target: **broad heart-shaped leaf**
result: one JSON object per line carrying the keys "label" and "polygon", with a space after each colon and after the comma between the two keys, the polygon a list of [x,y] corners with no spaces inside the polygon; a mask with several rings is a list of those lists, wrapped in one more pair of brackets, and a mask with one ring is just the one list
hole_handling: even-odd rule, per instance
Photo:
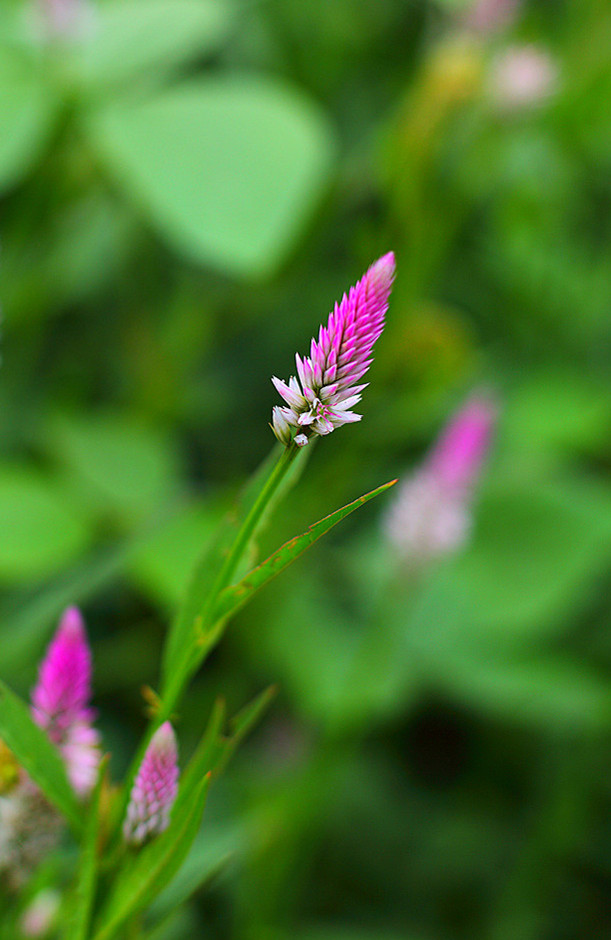
{"label": "broad heart-shaped leaf", "polygon": [[0,191],[13,185],[27,174],[38,157],[51,131],[58,112],[58,105],[53,84],[44,73],[41,66],[25,54],[8,47],[0,47]]}
{"label": "broad heart-shaped leaf", "polygon": [[128,918],[146,908],[163,888],[168,884],[183,862],[198,831],[203,813],[210,780],[208,776],[181,782],[179,794],[172,812],[169,828],[140,851],[136,857],[130,860],[116,878],[114,891],[100,917],[93,940],[111,940]]}
{"label": "broad heart-shaped leaf", "polygon": [[100,765],[97,783],[88,806],[79,862],[77,869],[77,880],[72,903],[69,909],[65,940],[87,940],[98,875],[98,839],[100,828],[100,800],[109,759],[105,756]]}
{"label": "broad heart-shaped leaf", "polygon": [[261,276],[273,271],[291,249],[319,197],[329,175],[335,146],[333,134],[327,120],[314,103],[281,81],[251,76],[191,80],[144,100],[118,102],[91,115],[88,125],[94,144],[110,172],[167,241],[188,258],[214,266],[235,276]]}
{"label": "broad heart-shaped leaf", "polygon": [[175,68],[191,58],[200,57],[214,48],[224,37],[233,17],[232,5],[222,0],[107,0],[95,7],[95,19],[78,48],[77,70],[86,87],[96,91],[105,86],[111,86],[148,75],[158,82],[160,72]]}
{"label": "broad heart-shaped leaf", "polygon": [[69,783],[63,762],[57,749],[49,740],[43,730],[38,727],[31,718],[28,706],[0,680],[0,737],[15,755],[19,763],[38,786],[47,798],[64,816],[76,834],[81,830],[83,822],[83,811]]}
{"label": "broad heart-shaped leaf", "polygon": [[314,543],[331,529],[355,510],[394,485],[397,481],[390,481],[354,501],[312,525],[306,532],[288,541],[265,561],[251,572],[238,583],[231,586],[221,593],[215,611],[215,621],[222,621],[231,616],[249,601],[253,594],[260,589],[295,560]]}
{"label": "broad heart-shaped leaf", "polygon": [[12,464],[0,468],[0,530],[2,534],[0,541],[0,581],[22,582],[55,573],[75,558],[87,544],[91,536],[91,531],[86,521],[73,510],[62,488],[54,479],[39,473],[27,465]]}

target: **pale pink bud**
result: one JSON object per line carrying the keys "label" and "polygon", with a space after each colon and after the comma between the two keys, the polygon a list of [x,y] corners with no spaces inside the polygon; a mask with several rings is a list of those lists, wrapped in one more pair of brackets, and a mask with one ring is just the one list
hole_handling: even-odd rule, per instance
{"label": "pale pink bud", "polygon": [[37,724],[46,731],[51,741],[57,745],[62,753],[71,782],[78,794],[86,794],[95,783],[100,757],[98,732],[91,725],[94,714],[90,708],[92,663],[83,620],[79,610],[75,606],[67,609],[62,617],[57,631],[49,646],[39,669],[39,679],[32,693],[32,715]]}
{"label": "pale pink bud", "polygon": [[273,376],[272,381],[287,406],[276,406],[272,413],[272,427],[277,438],[286,445],[292,441],[303,447],[315,435],[326,435],[344,424],[359,421],[362,416],[350,410],[360,401],[365,384],[356,384],[364,376],[372,362],[371,354],[375,343],[382,332],[395,270],[395,255],[391,252],[382,257],[371,266],[363,277],[335,307],[328,320],[327,327],[320,326],[318,340],[312,338],[309,357],[296,356],[297,377],[291,377],[287,383]]}
{"label": "pale pink bud", "polygon": [[137,774],[132,788],[123,829],[124,837],[128,844],[138,846],[151,837],[164,831],[168,826],[170,813],[177,794],[179,772],[178,768],[177,745],[175,734],[170,722],[164,722],[154,734],[148,746]]}
{"label": "pale pink bud", "polygon": [[60,896],[58,892],[51,889],[46,889],[39,892],[23,913],[20,924],[22,934],[28,938],[38,938],[46,936],[53,925],[60,907]]}
{"label": "pale pink bud", "polygon": [[493,63],[491,78],[491,95],[496,104],[502,109],[508,111],[516,111],[539,106],[557,90],[559,77],[557,65],[546,50],[534,45],[508,47]]}
{"label": "pale pink bud", "polygon": [[385,524],[388,539],[401,558],[416,564],[425,563],[459,549],[467,541],[472,523],[472,505],[473,493],[488,451],[497,415],[497,409],[491,401],[483,397],[474,397],[453,417],[424,463],[400,485],[398,493],[387,514]]}

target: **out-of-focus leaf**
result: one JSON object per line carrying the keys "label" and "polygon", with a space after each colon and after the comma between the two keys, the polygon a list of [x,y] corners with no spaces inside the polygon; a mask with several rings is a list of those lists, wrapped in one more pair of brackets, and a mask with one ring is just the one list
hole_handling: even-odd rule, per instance
{"label": "out-of-focus leaf", "polygon": [[28,57],[11,48],[0,47],[0,191],[13,185],[28,173],[40,154],[51,132],[58,109],[53,84],[38,65]]}
{"label": "out-of-focus leaf", "polygon": [[196,837],[189,855],[179,872],[168,887],[155,899],[149,910],[149,920],[153,929],[157,929],[163,923],[197,891],[203,887],[222,870],[242,847],[243,839],[235,826],[231,828],[206,826]]}
{"label": "out-of-focus leaf", "polygon": [[538,727],[542,730],[559,729],[564,732],[583,731],[601,732],[611,726],[611,693],[608,684],[587,668],[569,660],[552,655],[518,659],[501,650],[495,654],[490,650],[477,650],[472,648],[464,651],[455,650],[452,657],[441,657],[436,665],[429,659],[430,675],[438,679],[446,691],[450,690],[470,706],[476,706],[511,723]]}
{"label": "out-of-focus leaf", "polygon": [[611,434],[611,405],[600,384],[583,375],[547,370],[533,374],[528,381],[524,382],[503,410],[502,444],[513,453],[522,451],[570,453],[578,449],[590,450],[604,443]]}
{"label": "out-of-focus leaf", "polygon": [[215,618],[220,620],[231,616],[249,601],[255,593],[287,567],[320,538],[341,521],[358,508],[393,486],[396,481],[391,481],[360,497],[356,500],[312,525],[305,533],[295,537],[279,548],[276,552],[239,582],[221,593],[215,611]]}
{"label": "out-of-focus leaf", "polygon": [[110,940],[130,916],[146,908],[175,875],[187,855],[199,828],[205,804],[210,778],[206,776],[186,785],[183,779],[171,817],[169,828],[142,850],[116,879],[115,889],[101,915],[94,936],[95,940]]}
{"label": "out-of-focus leaf", "polygon": [[100,829],[100,800],[108,762],[106,757],[100,764],[97,783],[88,806],[80,857],[77,872],[77,881],[74,895],[70,909],[66,940],[87,940],[98,876],[98,837]]}
{"label": "out-of-focus leaf", "polygon": [[143,102],[116,104],[92,116],[89,127],[97,146],[111,173],[148,215],[162,236],[184,255],[238,275],[261,275],[273,271],[290,250],[321,192],[330,170],[334,144],[329,124],[313,103],[281,83],[252,76],[245,78],[219,78],[187,82]]}
{"label": "out-of-focus leaf", "polygon": [[420,940],[417,934],[412,934],[389,932],[383,928],[379,929],[344,926],[318,926],[307,928],[299,934],[299,940]]}
{"label": "out-of-focus leaf", "polygon": [[0,467],[0,530],[2,534],[0,541],[0,580],[18,582],[52,574],[58,571],[75,558],[87,546],[91,534],[88,521],[75,511],[67,500],[64,490],[53,480],[38,473],[28,466],[12,464]]}
{"label": "out-of-focus leaf", "polygon": [[79,832],[83,823],[83,812],[68,780],[63,762],[57,749],[49,740],[45,732],[33,722],[27,705],[0,680],[0,737],[15,755],[19,763],[40,788],[47,798],[65,817],[75,832]]}
{"label": "out-of-focus leaf", "polygon": [[153,427],[149,427],[127,416],[116,414],[103,414],[85,419],[61,417],[55,420],[51,432],[51,444],[93,504],[102,511],[111,511],[130,523],[145,518],[155,511],[173,493],[178,475],[178,463],[169,438]]}
{"label": "out-of-focus leaf", "polygon": [[153,599],[171,609],[176,609],[183,598],[191,572],[202,550],[202,546],[213,541],[218,527],[221,505],[198,502],[190,505],[152,535],[135,554],[129,569],[131,579]]}
{"label": "out-of-focus leaf", "polygon": [[95,18],[79,50],[78,70],[83,80],[93,90],[142,77],[158,81],[160,73],[176,67],[188,60],[208,53],[223,39],[232,20],[232,6],[222,0],[108,0],[95,9]]}
{"label": "out-of-focus leaf", "polygon": [[494,633],[497,640],[527,640],[559,625],[568,609],[581,600],[588,587],[606,567],[611,557],[611,496],[604,488],[567,478],[553,482],[530,480],[494,484],[482,497],[472,544],[454,563],[452,576],[454,583],[471,598],[470,629]]}
{"label": "out-of-focus leaf", "polygon": [[226,765],[241,742],[259,720],[276,694],[276,688],[272,686],[265,690],[250,703],[241,710],[231,721],[229,735],[221,740],[220,756],[215,766],[215,772],[219,773]]}
{"label": "out-of-focus leaf", "polygon": [[22,323],[27,319],[47,318],[68,303],[89,300],[115,277],[134,245],[133,232],[136,223],[130,210],[99,190],[53,213],[44,236],[28,239],[24,250],[23,236],[8,232],[3,247],[3,303],[7,324]]}

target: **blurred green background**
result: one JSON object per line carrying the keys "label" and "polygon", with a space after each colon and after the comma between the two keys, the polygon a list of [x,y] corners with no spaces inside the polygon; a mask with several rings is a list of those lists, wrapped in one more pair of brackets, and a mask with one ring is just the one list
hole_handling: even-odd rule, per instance
{"label": "blurred green background", "polygon": [[[183,754],[188,754],[217,694],[235,710],[270,681],[280,686],[272,709],[214,790],[194,852],[172,890],[190,899],[181,917],[165,923],[163,895],[154,914],[158,940],[467,940],[588,940],[611,935],[611,692],[611,318],[611,9],[605,0],[264,0],[132,0],[3,2],[0,6],[0,144],[2,359],[0,378],[0,672],[26,693],[60,610],[71,601],[83,605],[94,646],[96,703],[116,776],[122,772],[146,720],[141,686],[155,684],[163,634],[194,562],[221,513],[271,447],[271,373],[285,377],[332,305],[378,255],[395,249],[398,274],[386,330],[377,348],[360,424],[319,442],[300,483],[264,535],[264,552],[359,494],[416,466],[448,417],[475,386],[492,388],[501,406],[501,422],[478,496],[472,542],[419,579],[388,580],[389,556],[381,521],[392,492],[354,516],[244,609],[194,685],[177,721]],[[372,643],[365,669],[355,670],[355,650]]]}

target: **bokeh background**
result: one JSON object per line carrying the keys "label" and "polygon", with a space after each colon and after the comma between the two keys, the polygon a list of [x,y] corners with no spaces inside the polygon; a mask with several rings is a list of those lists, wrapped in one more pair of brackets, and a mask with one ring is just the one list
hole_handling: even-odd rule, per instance
{"label": "bokeh background", "polygon": [[[385,334],[378,344],[362,422],[319,443],[298,486],[264,533],[262,552],[381,482],[409,476],[452,413],[473,389],[487,388],[499,402],[499,427],[475,498],[473,537],[460,550],[419,572],[397,567],[382,522],[393,493],[367,505],[244,609],[192,688],[177,721],[183,754],[188,754],[217,694],[235,711],[268,683],[279,684],[273,707],[213,791],[200,837],[184,871],[153,911],[157,940],[476,940],[594,940],[611,934],[610,774],[611,570],[611,10],[605,0],[248,0],[48,0],[30,4],[5,0],[0,7],[0,134],[2,357],[0,376],[0,673],[24,694],[62,607],[78,601],[85,612],[94,647],[96,706],[118,778],[146,722],[142,686],[155,686],[162,639],[195,560],[224,508],[270,449],[271,373],[285,377],[334,302],[382,252],[396,250],[398,274]],[[165,921],[172,898],[190,898],[182,914]]]}

